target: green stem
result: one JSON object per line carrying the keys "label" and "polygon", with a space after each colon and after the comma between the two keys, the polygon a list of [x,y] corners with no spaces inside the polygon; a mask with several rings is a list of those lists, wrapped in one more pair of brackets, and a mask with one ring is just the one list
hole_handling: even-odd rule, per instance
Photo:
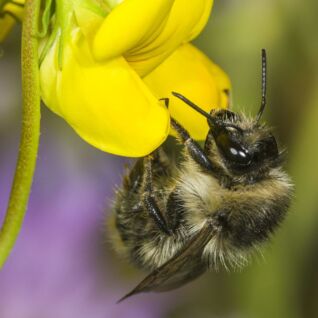
{"label": "green stem", "polygon": [[25,5],[24,18],[22,30],[22,49],[21,53],[22,73],[23,111],[22,128],[18,159],[13,183],[5,219],[0,232],[0,269],[9,255],[13,247],[21,228],[28,202],[31,187],[35,168],[39,142],[40,122],[40,90],[39,79],[38,56],[38,40],[35,36],[38,32],[38,27],[40,4],[40,0],[26,0]]}

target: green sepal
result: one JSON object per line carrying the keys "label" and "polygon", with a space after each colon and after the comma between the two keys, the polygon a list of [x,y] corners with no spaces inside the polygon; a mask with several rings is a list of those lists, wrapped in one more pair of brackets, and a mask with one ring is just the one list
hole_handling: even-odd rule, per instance
{"label": "green sepal", "polygon": [[[71,1],[61,0],[46,0],[45,8],[42,17],[42,29],[38,36],[43,38],[42,47],[39,57],[39,65],[41,65],[46,55],[51,48],[55,41],[58,41],[58,65],[61,70],[63,66],[63,49],[65,41],[70,40],[70,35],[73,27],[78,26],[77,20],[75,14],[76,8],[82,8],[88,10],[101,17],[105,17],[110,11],[107,1],[83,0],[75,0]],[[51,33],[48,31],[51,26]]]}
{"label": "green sepal", "polygon": [[54,13],[53,8],[53,0],[46,0],[45,3],[41,21],[42,22],[41,29],[38,33],[37,36],[40,38],[44,38],[47,34],[52,17],[53,13]]}

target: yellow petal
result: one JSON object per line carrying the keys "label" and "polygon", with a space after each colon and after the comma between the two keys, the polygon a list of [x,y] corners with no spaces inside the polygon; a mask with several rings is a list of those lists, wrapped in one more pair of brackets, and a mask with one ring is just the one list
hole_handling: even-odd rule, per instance
{"label": "yellow petal", "polygon": [[153,0],[149,1],[139,0],[127,0],[114,8],[109,15],[108,14],[98,31],[93,42],[93,54],[97,60],[107,60],[121,55],[136,46],[146,38],[147,39],[153,35],[161,26],[170,10],[174,0]]}
{"label": "yellow petal", "polygon": [[219,92],[220,96],[219,107],[222,108],[226,108],[229,106],[230,100],[230,95],[229,95],[231,88],[231,84],[229,78],[225,72],[216,64],[212,63],[207,63],[206,66],[208,69],[210,73],[214,78],[218,87]]}
{"label": "yellow petal", "polygon": [[188,41],[187,42],[191,41],[199,35],[205,26],[209,19],[214,0],[210,0],[212,1],[204,1],[202,4],[201,11],[198,18],[196,23],[192,29],[189,33],[188,38],[184,41]]}
{"label": "yellow petal", "polygon": [[153,37],[143,38],[143,41],[129,51],[124,54],[127,60],[141,76],[145,76],[167,58],[176,48],[194,38],[204,27],[209,17],[213,2],[213,0],[199,0],[195,1],[183,0],[175,0],[168,17],[164,25]]}
{"label": "yellow petal", "polygon": [[96,36],[93,42],[93,52],[95,57],[100,60],[104,60],[109,59],[115,56],[124,55],[126,59],[137,72],[140,76],[144,76],[150,72],[162,62],[181,44],[193,39],[202,29],[206,23],[210,13],[213,2],[213,0],[199,0],[195,1],[181,0],[160,0],[145,1],[143,0],[126,0],[115,8],[105,19]]}
{"label": "yellow petal", "polygon": [[230,83],[226,74],[217,66],[213,63],[200,51],[190,44],[185,44],[178,48],[175,52],[150,74],[144,78],[145,82],[157,96],[158,98],[169,97],[170,101],[169,109],[171,116],[181,123],[190,133],[192,137],[198,140],[205,139],[208,129],[207,120],[180,100],[170,94],[172,90],[182,94],[191,100],[203,109],[208,112],[213,108],[225,108],[228,104],[228,98],[224,91],[230,89]]}
{"label": "yellow petal", "polygon": [[102,63],[95,62],[90,53],[87,42],[80,43],[79,49],[65,45],[63,53],[63,69],[59,71],[57,60],[58,45],[54,45],[42,63],[40,73],[42,96],[45,103],[49,108],[64,118],[84,140],[101,150],[120,155],[135,157],[143,156],[151,152],[165,140],[169,131],[169,114],[165,107],[160,104],[140,78],[129,66],[125,60],[121,57]]}
{"label": "yellow petal", "polygon": [[74,15],[76,19],[77,25],[81,28],[81,32],[86,36],[86,38],[92,37],[93,35],[101,24],[103,20],[103,16],[98,14],[90,9],[80,5],[76,6],[74,6]]}

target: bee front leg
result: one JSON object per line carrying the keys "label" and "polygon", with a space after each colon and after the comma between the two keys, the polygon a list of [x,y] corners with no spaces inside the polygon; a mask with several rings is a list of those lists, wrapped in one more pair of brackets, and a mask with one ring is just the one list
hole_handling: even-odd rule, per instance
{"label": "bee front leg", "polygon": [[[175,119],[171,117],[171,125],[176,131],[179,137],[187,149],[189,154],[195,162],[196,162],[203,168],[211,172],[214,172],[214,168],[211,162],[207,156],[206,155],[205,151],[200,147],[198,143],[193,140],[189,134]],[[160,101],[163,101],[166,107],[169,108],[169,102],[170,102],[169,98],[161,98]]]}
{"label": "bee front leg", "polygon": [[142,200],[145,208],[153,219],[161,231],[168,235],[172,235],[172,231],[169,228],[163,216],[157,203],[154,195],[153,186],[153,178],[152,161],[153,159],[151,155],[144,158],[144,192]]}
{"label": "bee front leg", "polygon": [[[171,117],[171,125],[176,131],[179,137],[188,150],[189,154],[193,159],[196,162],[202,167],[207,170],[212,171],[214,170],[211,162],[197,142],[194,141],[189,134],[175,119]],[[169,108],[169,102],[170,102],[169,98],[161,98],[160,101],[163,101],[166,107]]]}
{"label": "bee front leg", "polygon": [[214,171],[215,170],[212,163],[211,162],[204,151],[197,142],[193,140],[189,134],[175,119],[171,118],[171,125],[176,131],[179,137],[187,149],[189,154],[194,161],[197,162],[200,166],[206,170],[210,171]]}

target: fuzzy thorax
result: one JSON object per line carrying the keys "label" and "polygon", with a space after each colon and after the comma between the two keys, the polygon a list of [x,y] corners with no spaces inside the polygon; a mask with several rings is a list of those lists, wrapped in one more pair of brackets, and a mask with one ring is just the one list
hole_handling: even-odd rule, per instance
{"label": "fuzzy thorax", "polygon": [[193,161],[189,160],[184,166],[179,179],[180,196],[184,206],[186,225],[192,235],[200,230],[206,222],[217,219],[218,229],[215,235],[205,247],[202,257],[209,267],[218,268],[222,264],[225,268],[232,267],[239,267],[246,265],[250,252],[257,250],[260,243],[267,240],[283,219],[289,204],[293,186],[287,174],[280,168],[272,169],[265,178],[253,184],[239,185],[229,188],[223,187],[217,179],[202,171]]}

